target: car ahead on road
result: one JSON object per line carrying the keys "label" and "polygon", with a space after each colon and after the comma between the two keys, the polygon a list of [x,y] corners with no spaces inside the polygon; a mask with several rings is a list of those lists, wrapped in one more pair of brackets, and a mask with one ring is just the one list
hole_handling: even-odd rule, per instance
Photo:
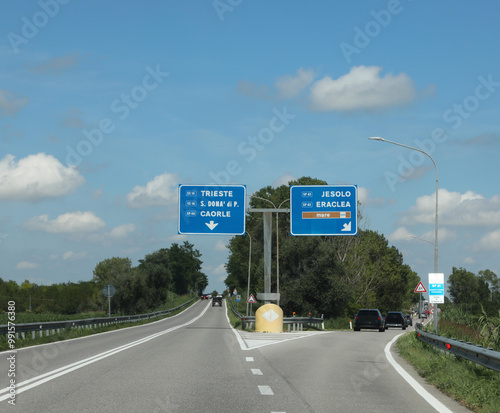
{"label": "car ahead on road", "polygon": [[360,309],[354,319],[354,331],[360,331],[360,329],[377,329],[381,332],[385,332],[384,324],[384,320],[381,313],[378,309]]}
{"label": "car ahead on road", "polygon": [[410,315],[405,315],[405,320],[406,318],[407,324],[408,326],[412,326],[413,325],[412,316]]}
{"label": "car ahead on road", "polygon": [[212,306],[219,305],[221,307],[222,307],[222,303],[223,297],[220,295],[216,296],[215,295],[212,299]]}
{"label": "car ahead on road", "polygon": [[208,300],[209,298],[207,294],[202,294],[201,296],[201,300]]}
{"label": "car ahead on road", "polygon": [[385,329],[388,329],[389,327],[398,328],[402,328],[404,331],[407,327],[407,322],[402,312],[398,312],[392,311],[394,312],[388,312],[385,318]]}

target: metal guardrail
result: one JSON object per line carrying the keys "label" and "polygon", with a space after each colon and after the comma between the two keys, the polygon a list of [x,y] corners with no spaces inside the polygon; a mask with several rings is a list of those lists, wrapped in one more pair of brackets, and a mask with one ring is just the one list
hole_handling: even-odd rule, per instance
{"label": "metal guardrail", "polygon": [[489,348],[485,348],[479,345],[475,345],[471,343],[466,343],[463,341],[449,338],[426,332],[421,329],[422,324],[418,323],[415,328],[417,338],[424,342],[442,350],[482,365],[487,368],[500,372],[500,353]]}
{"label": "metal guardrail", "polygon": [[[295,331],[303,331],[304,326],[324,329],[324,318],[304,317],[283,317],[283,324],[288,326],[288,332]],[[232,310],[235,315],[241,320],[242,324],[251,324],[255,323],[255,316],[246,316],[241,314],[235,309],[234,305],[230,299],[228,299]]]}
{"label": "metal guardrail", "polygon": [[[35,339],[37,331],[40,337],[42,337],[44,333],[49,336],[51,331],[54,334],[62,329],[71,328],[95,328],[112,324],[116,324],[128,322],[138,321],[155,317],[162,315],[168,314],[184,307],[199,298],[195,298],[181,305],[171,309],[145,314],[127,316],[105,317],[74,320],[47,322],[29,323],[19,324],[15,324],[16,339],[19,339],[19,333],[23,339],[26,337],[26,333],[31,332],[32,334],[32,338]],[[8,330],[8,325],[0,325],[0,335],[6,335],[13,332]]]}

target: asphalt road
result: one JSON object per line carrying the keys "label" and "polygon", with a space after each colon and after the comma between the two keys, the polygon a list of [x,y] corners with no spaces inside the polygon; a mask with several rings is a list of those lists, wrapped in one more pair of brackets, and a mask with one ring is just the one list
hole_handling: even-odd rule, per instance
{"label": "asphalt road", "polygon": [[[386,353],[387,345],[401,330],[350,332],[261,334],[238,333],[229,326],[225,307],[212,307],[210,302],[200,301],[179,315],[150,324],[63,342],[0,353],[0,412],[156,412],[174,413],[205,412],[285,412],[289,413],[324,412],[464,412],[468,411],[423,382],[418,376],[409,374],[437,399],[436,409],[407,383],[388,360]],[[14,368],[16,392],[14,399],[9,392],[9,371]],[[391,351],[397,363],[408,366]],[[14,365],[6,358],[15,353]]]}

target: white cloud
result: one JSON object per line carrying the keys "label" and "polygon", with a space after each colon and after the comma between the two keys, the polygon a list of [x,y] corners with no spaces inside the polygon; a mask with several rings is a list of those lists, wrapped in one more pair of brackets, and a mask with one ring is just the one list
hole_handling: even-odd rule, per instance
{"label": "white cloud", "polygon": [[128,205],[133,208],[141,208],[146,207],[171,205],[177,203],[177,199],[178,175],[166,173],[158,176],[144,186],[135,186],[131,192],[127,196]]}
{"label": "white cloud", "polygon": [[48,215],[46,214],[34,217],[25,222],[24,227],[29,230],[38,230],[53,233],[66,233],[89,232],[95,231],[105,226],[105,222],[90,211],[77,211],[59,215],[55,220],[49,220]]}
{"label": "white cloud", "polygon": [[27,270],[37,269],[39,265],[36,263],[34,263],[26,261],[22,261],[18,263],[15,268],[18,270],[20,270],[29,269]]}
{"label": "white cloud", "polygon": [[217,241],[214,246],[214,249],[217,251],[227,252],[227,247],[225,242],[221,241]]}
{"label": "white cloud", "polygon": [[294,176],[288,173],[278,178],[274,181],[272,186],[274,187],[278,187],[284,185],[288,185],[290,181],[295,181],[297,178]]}
{"label": "white cloud", "polygon": [[352,68],[349,73],[336,79],[326,76],[322,79],[317,81],[311,86],[310,102],[312,110],[325,111],[344,111],[367,110],[377,110],[408,103],[416,97],[416,92],[411,78],[404,73],[397,75],[388,74],[380,78],[381,67],[371,66],[358,66]]}
{"label": "white cloud", "polygon": [[81,60],[81,56],[77,53],[72,53],[74,54],[70,54],[52,58],[32,66],[29,69],[37,73],[42,74],[59,74],[59,73],[75,67]]}
{"label": "white cloud", "polygon": [[358,201],[361,203],[361,207],[369,206],[376,207],[383,207],[394,204],[396,202],[395,199],[377,198],[371,198],[371,194],[369,189],[362,187],[358,187]]}
{"label": "white cloud", "polygon": [[43,153],[39,153],[34,155],[30,155],[16,162],[14,156],[9,154],[0,160],[0,201],[38,201],[45,198],[62,196],[72,192],[78,187],[84,183],[85,179],[81,176],[77,170],[72,167],[65,167],[53,156]]}
{"label": "white cloud", "polygon": [[0,116],[13,116],[21,109],[28,104],[29,100],[27,97],[21,96],[17,96],[11,92],[6,90],[0,89]]}
{"label": "white cloud", "polygon": [[479,243],[481,248],[485,250],[498,251],[500,251],[500,228],[499,230],[493,231],[483,236]]}
{"label": "white cloud", "polygon": [[275,87],[282,98],[290,98],[294,97],[298,95],[307,87],[313,82],[314,78],[314,71],[310,69],[305,70],[301,67],[297,72],[297,76],[287,75],[277,79],[275,83]]}
{"label": "white cloud", "polygon": [[225,264],[221,264],[216,267],[216,268],[212,270],[212,274],[217,275],[223,275],[221,274],[227,275]]}
{"label": "white cloud", "polygon": [[86,258],[87,254],[88,253],[84,251],[76,253],[72,251],[67,251],[62,255],[63,260],[80,260]]}
{"label": "white cloud", "polygon": [[368,202],[369,196],[369,191],[367,188],[359,187],[358,188],[358,202],[362,203],[360,204],[365,204]]}
{"label": "white cloud", "polygon": [[[416,235],[404,227],[398,227],[395,231],[388,236],[388,238],[391,242],[402,241],[419,241],[428,243],[434,245],[435,235],[434,230],[425,233],[421,235]],[[438,243],[456,238],[455,232],[450,230],[446,228],[440,228],[438,232]]]}
{"label": "white cloud", "polygon": [[[438,228],[438,243],[441,243],[445,241],[452,240],[456,239],[457,237],[455,232],[447,228],[439,227]],[[435,233],[434,229],[418,237],[425,240],[429,240],[430,242],[434,243],[435,237]]]}
{"label": "white cloud", "polygon": [[132,232],[134,232],[136,228],[134,224],[130,223],[126,224],[124,224],[116,227],[112,229],[110,233],[110,237],[113,238],[119,239],[128,237]]}
{"label": "white cloud", "polygon": [[388,236],[388,240],[392,242],[399,241],[407,241],[412,239],[413,234],[404,227],[399,227],[392,233]]}
{"label": "white cloud", "polygon": [[476,262],[476,260],[472,257],[466,257],[465,259],[464,257],[463,264],[467,265],[468,264],[475,264]]}
{"label": "white cloud", "polygon": [[[461,226],[483,226],[500,225],[500,196],[495,196],[488,200],[482,196],[471,191],[467,191],[463,194],[458,192],[451,192],[444,189],[439,189],[438,206],[438,221],[439,225]],[[407,214],[401,219],[401,223],[407,225],[430,224],[434,223],[435,217],[435,193],[433,194],[424,196],[417,198],[416,205],[410,208]]]}

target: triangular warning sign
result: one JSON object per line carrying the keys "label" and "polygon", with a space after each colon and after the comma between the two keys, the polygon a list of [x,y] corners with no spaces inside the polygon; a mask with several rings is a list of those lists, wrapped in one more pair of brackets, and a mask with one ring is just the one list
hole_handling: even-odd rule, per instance
{"label": "triangular warning sign", "polygon": [[248,303],[252,304],[257,302],[253,295],[254,294],[250,294],[249,298],[247,299],[247,303]]}
{"label": "triangular warning sign", "polygon": [[423,282],[419,282],[419,283],[414,291],[416,293],[423,293],[427,292],[423,284],[421,283]]}

